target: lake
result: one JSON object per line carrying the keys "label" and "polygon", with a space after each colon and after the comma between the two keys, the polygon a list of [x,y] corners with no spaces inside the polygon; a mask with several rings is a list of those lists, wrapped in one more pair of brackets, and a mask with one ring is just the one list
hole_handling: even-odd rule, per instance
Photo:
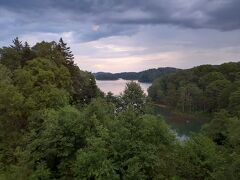
{"label": "lake", "polygon": [[[132,81],[128,80],[118,79],[120,80],[103,80],[105,81],[100,80],[96,80],[97,85],[100,89],[101,90],[105,93],[108,93],[110,91],[115,95],[119,95],[120,93],[124,91],[126,84],[127,83]],[[151,83],[142,83],[137,81],[133,81],[139,83],[144,92],[147,94],[147,90],[151,85]]]}
{"label": "lake", "polygon": [[[197,132],[202,128],[200,127],[208,121],[206,118],[200,117],[195,117],[188,115],[184,114],[176,113],[170,109],[157,106],[155,106],[155,111],[157,114],[161,114],[164,118],[167,124],[176,132],[179,139],[183,139],[187,136],[188,136],[190,132]],[[103,81],[97,80],[96,82],[99,88],[105,93],[109,92],[110,91],[115,95],[119,95],[120,93],[124,91],[127,82],[131,82],[130,81],[121,79],[117,80],[115,80]],[[143,83],[136,81],[134,81],[139,83],[141,87],[147,95],[147,90],[151,85],[151,83]]]}

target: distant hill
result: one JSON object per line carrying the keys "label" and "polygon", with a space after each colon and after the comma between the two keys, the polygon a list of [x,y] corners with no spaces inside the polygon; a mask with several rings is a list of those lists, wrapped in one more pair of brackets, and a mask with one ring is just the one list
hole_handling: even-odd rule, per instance
{"label": "distant hill", "polygon": [[175,68],[171,67],[161,67],[163,68],[151,69],[139,72],[129,72],[115,73],[103,72],[93,73],[96,79],[99,80],[117,80],[121,78],[121,79],[130,80],[137,80],[140,82],[153,82],[153,80],[163,75],[176,72],[180,70],[180,69]]}

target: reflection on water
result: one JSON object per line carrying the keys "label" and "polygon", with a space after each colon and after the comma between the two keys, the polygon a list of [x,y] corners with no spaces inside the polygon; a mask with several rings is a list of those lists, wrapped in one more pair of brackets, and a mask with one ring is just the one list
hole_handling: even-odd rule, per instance
{"label": "reflection on water", "polygon": [[155,106],[156,113],[161,114],[164,118],[167,124],[176,132],[179,139],[185,139],[187,135],[188,135],[192,132],[199,132],[203,124],[207,123],[209,120],[208,118],[204,117],[197,116],[197,117],[184,114],[175,113],[169,109],[165,107]]}
{"label": "reflection on water", "polygon": [[[118,79],[120,80],[116,80],[104,81],[96,80],[97,86],[105,93],[109,92],[110,91],[115,95],[119,95],[120,93],[124,91],[125,87],[127,82],[131,82],[128,80]],[[143,83],[136,81],[134,82],[138,82],[143,90],[147,95],[147,89],[150,87],[151,83]]]}

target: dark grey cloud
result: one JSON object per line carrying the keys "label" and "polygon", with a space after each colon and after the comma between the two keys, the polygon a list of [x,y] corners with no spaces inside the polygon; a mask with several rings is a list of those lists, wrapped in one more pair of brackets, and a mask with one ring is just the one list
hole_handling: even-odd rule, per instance
{"label": "dark grey cloud", "polygon": [[9,45],[12,39],[17,36],[24,41],[28,41],[32,45],[36,42],[44,40],[48,41],[57,40],[62,37],[71,47],[75,55],[75,59],[82,69],[93,71],[137,71],[153,67],[168,66],[175,66],[181,68],[188,68],[191,66],[206,63],[218,64],[227,60],[239,60],[240,38],[240,0],[0,0],[0,46]]}
{"label": "dark grey cloud", "polygon": [[73,23],[80,21],[79,23],[87,21],[100,24],[131,24],[135,25],[156,24],[167,24],[180,26],[190,28],[208,28],[222,30],[229,30],[240,29],[240,0],[175,0],[97,0],[40,0],[9,0],[0,2],[0,7],[23,16],[21,20],[27,23],[34,21],[51,21],[57,23],[63,23],[66,21]]}

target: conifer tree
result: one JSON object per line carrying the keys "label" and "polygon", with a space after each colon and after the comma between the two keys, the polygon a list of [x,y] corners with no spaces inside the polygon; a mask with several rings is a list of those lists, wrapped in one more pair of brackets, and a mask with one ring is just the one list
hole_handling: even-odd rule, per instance
{"label": "conifer tree", "polygon": [[28,61],[34,58],[35,56],[33,52],[32,52],[30,47],[28,43],[26,42],[25,42],[22,49],[22,57],[21,66],[23,67],[26,63]]}
{"label": "conifer tree", "polygon": [[73,65],[74,63],[74,57],[71,50],[69,49],[71,48],[66,45],[68,44],[64,42],[62,38],[60,38],[58,45],[59,49],[64,57],[67,65]]}
{"label": "conifer tree", "polygon": [[21,41],[20,41],[18,37],[17,37],[11,42],[14,44],[9,47],[16,49],[18,51],[22,50],[23,46]]}

